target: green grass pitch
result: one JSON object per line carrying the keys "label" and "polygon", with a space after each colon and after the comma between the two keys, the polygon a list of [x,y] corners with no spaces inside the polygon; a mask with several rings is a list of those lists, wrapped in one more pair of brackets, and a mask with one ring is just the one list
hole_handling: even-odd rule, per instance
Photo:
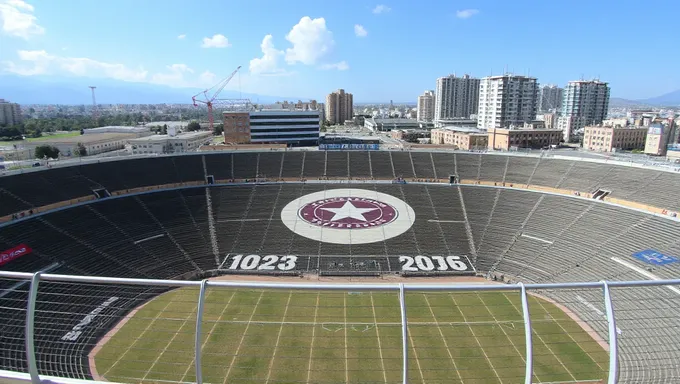
{"label": "green grass pitch", "polygon": [[[203,380],[207,383],[398,383],[402,375],[400,310],[397,292],[332,292],[268,290],[242,290],[210,288],[207,292],[202,332],[203,358]],[[517,292],[445,292],[407,292],[406,300],[409,335],[409,383],[523,383],[525,343],[520,300]],[[154,299],[136,313],[102,348],[95,357],[98,375],[115,382],[195,382],[193,349],[198,289],[185,289],[171,291]],[[605,379],[608,355],[580,326],[555,306],[544,300],[530,297],[530,309],[533,322],[534,368],[533,383],[580,382]]]}

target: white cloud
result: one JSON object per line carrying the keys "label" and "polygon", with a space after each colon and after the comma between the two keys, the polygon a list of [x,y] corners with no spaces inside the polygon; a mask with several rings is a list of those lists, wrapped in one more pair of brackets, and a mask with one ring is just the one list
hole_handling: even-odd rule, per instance
{"label": "white cloud", "polygon": [[330,52],[335,43],[331,32],[326,27],[325,18],[320,18],[312,19],[305,15],[291,30],[285,37],[294,47],[286,49],[285,59],[288,64],[294,64],[298,62],[308,65],[316,64],[317,60]]}
{"label": "white cloud", "polygon": [[368,32],[366,30],[362,25],[356,24],[354,27],[354,32],[357,37],[363,37],[367,36]]}
{"label": "white cloud", "polygon": [[126,81],[143,81],[146,79],[148,72],[142,68],[132,68],[128,67],[123,64],[103,62],[87,58],[62,57],[50,54],[43,50],[27,51],[21,49],[18,53],[19,59],[22,63],[18,65],[13,62],[5,62],[5,71],[27,76],[31,75],[61,73],[66,73],[71,75],[89,77],[106,77]]}
{"label": "white cloud", "polygon": [[463,10],[458,10],[456,13],[456,17],[462,19],[466,19],[471,17],[479,13],[479,10],[475,9],[467,9]]}
{"label": "white cloud", "polygon": [[2,22],[2,31],[6,34],[23,38],[27,40],[32,36],[44,34],[45,29],[37,23],[37,18],[33,15],[34,7],[31,5],[21,0],[0,0],[0,19]]}
{"label": "white cloud", "polygon": [[255,58],[250,61],[249,68],[250,73],[261,75],[282,75],[286,74],[286,71],[278,67],[279,60],[284,54],[283,50],[278,50],[274,47],[272,34],[269,34],[264,37],[260,47],[263,54],[262,58]]}
{"label": "white cloud", "polygon": [[341,62],[330,64],[325,64],[321,66],[321,69],[327,70],[331,70],[333,69],[341,71],[348,70],[350,66],[345,62],[347,61],[339,61]]}
{"label": "white cloud", "polygon": [[164,71],[151,74],[142,67],[133,68],[117,63],[109,63],[87,58],[77,58],[54,55],[42,50],[29,51],[20,49],[17,53],[20,63],[2,61],[4,71],[24,76],[40,75],[45,74],[66,75],[95,78],[109,78],[131,82],[141,82],[166,85],[173,87],[193,87],[206,88],[212,86],[216,81],[216,75],[209,71],[205,71],[196,77],[196,71],[185,64],[178,63],[167,66]]}
{"label": "white cloud", "polygon": [[391,8],[386,5],[381,4],[379,5],[378,5],[371,11],[375,14],[387,13],[387,12],[391,11]]}
{"label": "white cloud", "polygon": [[203,38],[202,45],[203,48],[223,48],[230,47],[231,45],[228,40],[224,35],[220,34],[215,34],[212,38],[207,37]]}
{"label": "white cloud", "polygon": [[181,34],[177,36],[177,40],[178,39],[182,40],[186,38],[186,34]]}

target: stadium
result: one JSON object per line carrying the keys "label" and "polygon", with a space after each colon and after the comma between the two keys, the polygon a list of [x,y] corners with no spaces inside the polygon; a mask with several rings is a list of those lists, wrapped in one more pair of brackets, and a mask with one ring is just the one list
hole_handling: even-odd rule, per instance
{"label": "stadium", "polygon": [[102,159],[49,169],[28,170],[0,177],[0,317],[0,380],[14,383],[47,381],[61,383],[91,382],[322,383],[341,382],[374,383],[400,382],[453,383],[672,383],[680,381],[679,287],[680,227],[678,220],[680,175],[674,170],[601,160],[589,160],[547,155],[420,151],[278,151],[201,153],[122,159]]}

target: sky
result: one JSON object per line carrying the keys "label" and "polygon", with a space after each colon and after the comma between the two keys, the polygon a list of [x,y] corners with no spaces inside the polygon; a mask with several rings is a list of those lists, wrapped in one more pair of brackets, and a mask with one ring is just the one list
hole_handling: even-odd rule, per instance
{"label": "sky", "polygon": [[109,78],[122,81],[159,84],[174,87],[209,88],[241,66],[238,74],[226,88],[264,95],[324,99],[326,94],[340,88],[353,93],[355,102],[413,102],[426,90],[435,88],[436,78],[452,74],[480,77],[507,72],[537,77],[540,84],[564,85],[570,80],[597,78],[610,83],[612,96],[635,99],[652,97],[680,89],[678,30],[674,21],[680,9],[680,1],[571,0],[567,1],[526,0],[507,1],[471,0],[285,1],[169,0],[0,0],[0,73],[29,76]]}

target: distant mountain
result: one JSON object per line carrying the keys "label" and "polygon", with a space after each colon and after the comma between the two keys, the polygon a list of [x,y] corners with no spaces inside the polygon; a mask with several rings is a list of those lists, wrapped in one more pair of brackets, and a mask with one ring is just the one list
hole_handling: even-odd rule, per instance
{"label": "distant mountain", "polygon": [[[108,79],[70,78],[57,78],[38,76],[29,77],[4,75],[0,78],[0,98],[21,104],[57,104],[78,105],[91,103],[91,92],[88,85],[96,85],[96,99],[98,104],[132,104],[191,103],[191,96],[203,90],[192,88],[175,88],[159,85],[127,82]],[[248,98],[254,103],[272,103],[283,100],[296,101],[305,98],[295,97],[281,97],[256,94],[225,90],[220,94],[220,98]]]}
{"label": "distant mountain", "polygon": [[651,105],[666,106],[680,106],[680,89],[672,92],[657,97],[641,100],[640,101]]}
{"label": "distant mountain", "polygon": [[638,100],[633,100],[625,99],[621,98],[611,97],[609,101],[609,107],[618,108],[630,107],[639,106],[643,106],[648,105],[648,104]]}

